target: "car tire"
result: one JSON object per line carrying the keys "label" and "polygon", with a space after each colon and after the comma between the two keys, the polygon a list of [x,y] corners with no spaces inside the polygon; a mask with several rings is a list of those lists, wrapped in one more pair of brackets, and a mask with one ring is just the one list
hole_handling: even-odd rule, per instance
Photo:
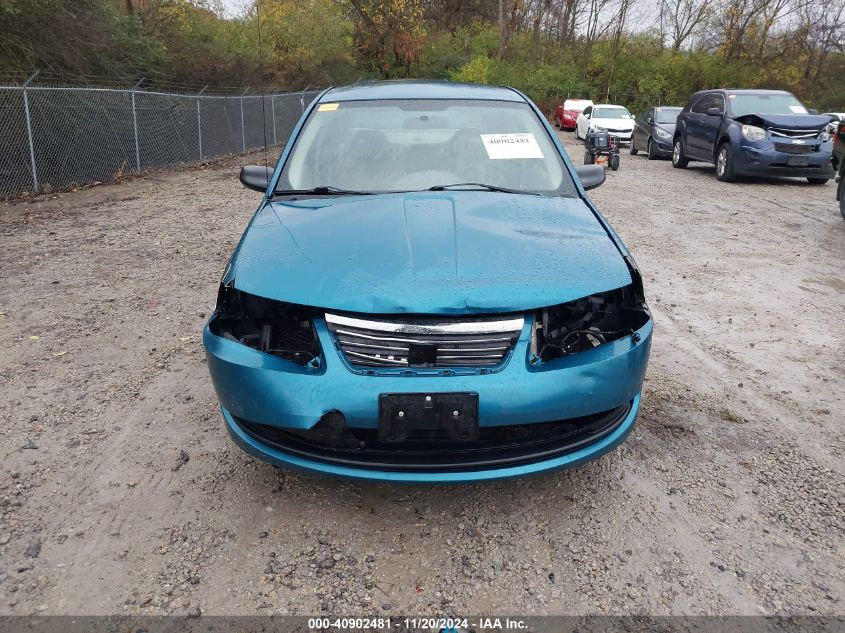
{"label": "car tire", "polygon": [[726,141],[717,148],[716,165],[716,175],[718,180],[722,182],[734,182],[736,179],[733,167],[733,161],[731,155],[730,143]]}
{"label": "car tire", "polygon": [[608,160],[609,166],[612,171],[617,171],[620,165],[620,158],[619,154],[612,154]]}
{"label": "car tire", "polygon": [[685,169],[688,165],[689,161],[684,155],[682,141],[679,136],[675,141],[673,145],[672,163],[673,167],[680,169]]}
{"label": "car tire", "polygon": [[638,149],[636,149],[634,145],[633,139],[632,137],[630,144],[629,151],[630,155],[634,155],[634,156],[638,154]]}
{"label": "car tire", "polygon": [[595,162],[595,158],[593,155],[589,150],[585,150],[584,157],[584,163],[585,165],[594,164]]}
{"label": "car tire", "polygon": [[816,185],[823,185],[827,183],[828,179],[824,178],[818,178],[808,177],[807,180],[809,184]]}
{"label": "car tire", "polygon": [[649,138],[647,144],[647,156],[648,160],[654,160],[658,158],[658,155],[654,144],[651,138]]}

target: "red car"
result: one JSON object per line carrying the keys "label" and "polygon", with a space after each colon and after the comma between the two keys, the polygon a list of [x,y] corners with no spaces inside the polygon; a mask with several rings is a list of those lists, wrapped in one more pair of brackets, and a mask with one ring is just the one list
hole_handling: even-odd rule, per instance
{"label": "red car", "polygon": [[587,99],[566,99],[562,105],[558,105],[554,114],[554,123],[560,129],[574,130],[576,127],[576,120],[579,114],[586,108],[594,105],[592,101]]}

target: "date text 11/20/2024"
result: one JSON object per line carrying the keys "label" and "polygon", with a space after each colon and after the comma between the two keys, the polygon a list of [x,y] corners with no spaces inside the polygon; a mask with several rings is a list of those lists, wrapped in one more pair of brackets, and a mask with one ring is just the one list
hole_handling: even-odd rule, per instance
{"label": "date text 11/20/2024", "polygon": [[378,617],[324,618],[308,618],[308,628],[315,631],[326,630],[362,630],[367,629],[377,631],[397,629],[407,631],[437,631],[447,633],[458,633],[471,630],[482,631],[513,630],[517,631],[527,629],[526,621],[519,618],[481,617],[476,619],[462,618],[414,617]]}

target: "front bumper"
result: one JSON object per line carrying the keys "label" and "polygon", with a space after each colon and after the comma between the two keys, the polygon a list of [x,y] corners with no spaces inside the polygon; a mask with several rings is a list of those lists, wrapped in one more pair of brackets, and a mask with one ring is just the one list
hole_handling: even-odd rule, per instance
{"label": "front bumper", "polygon": [[[738,152],[734,152],[734,172],[743,175],[756,175],[789,177],[834,178],[835,174],[832,164],[832,155],[831,142],[824,143],[820,146],[820,150],[801,154],[778,151],[771,142],[762,141],[756,143],[742,142]],[[806,166],[789,165],[790,158],[801,157],[806,158]]]}
{"label": "front bumper", "polygon": [[656,136],[652,136],[652,141],[656,150],[657,154],[662,157],[671,156],[673,151],[672,141],[671,137],[666,139],[662,139]]}
{"label": "front bumper", "polygon": [[[209,368],[231,436],[246,452],[275,465],[357,478],[415,482],[470,481],[518,476],[580,464],[603,454],[621,442],[634,424],[650,349],[652,326],[650,318],[638,333],[592,349],[534,366],[528,364],[528,349],[533,318],[527,318],[515,347],[502,366],[491,372],[459,375],[433,375],[421,372],[414,375],[369,375],[353,372],[339,354],[323,319],[313,322],[323,351],[320,368],[310,368],[261,352],[216,335],[207,326],[203,334]],[[380,393],[419,393],[477,392],[479,428],[546,423],[594,415],[620,407],[628,407],[623,420],[588,444],[558,451],[551,457],[526,458],[525,462],[503,467],[480,467],[467,461],[466,468],[453,464],[448,469],[419,471],[387,467],[346,466],[335,461],[293,454],[251,435],[239,420],[258,425],[301,431],[311,429],[328,411],[340,411],[350,429],[376,429],[378,425],[378,399]]]}
{"label": "front bumper", "polygon": [[520,477],[577,466],[597,458],[613,449],[623,442],[634,426],[639,410],[640,397],[639,393],[632,401],[623,420],[608,434],[590,444],[551,458],[532,461],[516,465],[496,468],[435,471],[402,471],[390,469],[342,465],[287,452],[259,440],[245,429],[225,408],[221,407],[227,429],[234,442],[246,452],[260,460],[282,468],[369,481],[388,481],[408,483],[464,483]]}
{"label": "front bumper", "polygon": [[577,117],[579,113],[572,113],[564,112],[563,116],[561,120],[561,127],[565,129],[574,129],[577,124]]}
{"label": "front bumper", "polygon": [[630,144],[633,130],[623,131],[617,131],[607,130],[608,134],[609,134],[618,138],[620,143],[625,144]]}

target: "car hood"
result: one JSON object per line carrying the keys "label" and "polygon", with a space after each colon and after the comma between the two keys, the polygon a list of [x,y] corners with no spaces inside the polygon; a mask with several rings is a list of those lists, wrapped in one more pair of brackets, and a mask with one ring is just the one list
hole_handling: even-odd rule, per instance
{"label": "car hood", "polygon": [[830,121],[828,117],[821,115],[812,115],[802,114],[790,115],[768,114],[748,114],[736,118],[738,122],[764,127],[769,127],[795,129],[819,130],[825,127]]}
{"label": "car hood", "polygon": [[622,130],[632,130],[635,123],[633,119],[592,118],[590,121],[593,125],[609,129]]}
{"label": "car hood", "polygon": [[655,123],[653,127],[659,128],[671,135],[673,135],[676,128],[676,124],[672,123]]}
{"label": "car hood", "polygon": [[238,248],[224,280],[245,292],[281,301],[351,312],[435,314],[520,311],[564,302],[630,284],[632,278],[622,255],[592,211],[582,199],[479,192],[433,192],[311,199],[269,203],[257,213]]}

